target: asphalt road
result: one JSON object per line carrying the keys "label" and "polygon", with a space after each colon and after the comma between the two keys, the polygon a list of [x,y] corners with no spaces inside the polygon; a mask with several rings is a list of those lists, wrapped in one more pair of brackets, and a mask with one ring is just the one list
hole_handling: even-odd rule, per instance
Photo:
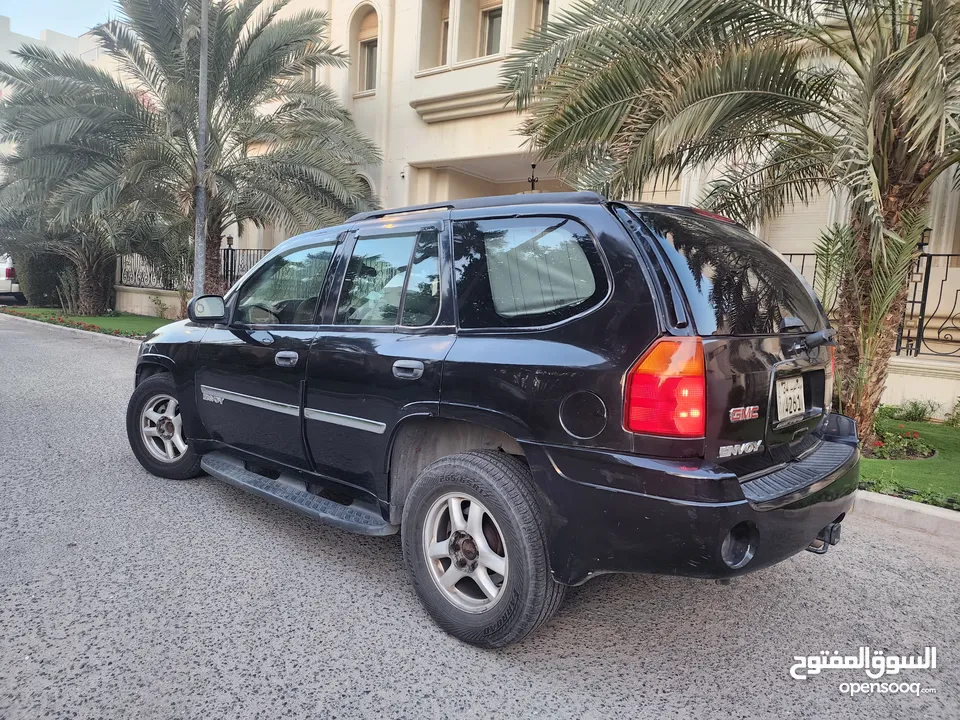
{"label": "asphalt road", "polygon": [[[137,348],[0,317],[0,718],[278,718],[283,717],[372,718],[826,718],[960,718],[960,545],[855,515],[844,524],[844,542],[822,557],[807,553],[728,585],[666,577],[604,576],[574,591],[552,623],[521,645],[497,652],[475,650],[440,633],[420,608],[402,569],[399,540],[356,537],[312,522],[208,478],[180,483],[153,478],[141,469],[128,449],[123,421]],[[938,669],[903,671],[899,679],[936,690],[919,696],[840,694],[840,683],[867,681],[862,671],[832,670],[799,682],[788,675],[793,656],[834,649],[852,655],[863,645],[897,654],[914,653],[931,644],[938,648]]]}

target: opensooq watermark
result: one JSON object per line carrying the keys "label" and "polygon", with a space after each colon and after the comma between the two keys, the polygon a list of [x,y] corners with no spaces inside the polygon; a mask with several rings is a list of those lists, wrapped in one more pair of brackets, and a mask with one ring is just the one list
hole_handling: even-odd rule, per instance
{"label": "opensooq watermark", "polygon": [[[871,651],[868,646],[861,646],[856,655],[842,655],[837,651],[822,651],[817,654],[806,656],[794,656],[794,663],[790,669],[790,676],[797,680],[805,680],[826,670],[862,670],[871,681],[878,681],[885,676],[897,676],[903,671],[932,670],[937,668],[937,647],[925,647],[922,655],[887,655],[881,650]],[[858,694],[910,694],[917,695],[936,692],[935,688],[925,687],[919,682],[896,681],[900,678],[892,678],[883,682],[845,681],[839,685],[840,692],[852,696]]]}

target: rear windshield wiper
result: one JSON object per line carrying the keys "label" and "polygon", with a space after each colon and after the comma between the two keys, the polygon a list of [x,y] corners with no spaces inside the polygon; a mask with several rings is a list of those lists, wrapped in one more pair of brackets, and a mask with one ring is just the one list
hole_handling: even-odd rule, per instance
{"label": "rear windshield wiper", "polygon": [[822,345],[830,343],[833,339],[835,335],[835,330],[832,328],[828,328],[812,333],[806,336],[803,341],[808,350],[813,349]]}

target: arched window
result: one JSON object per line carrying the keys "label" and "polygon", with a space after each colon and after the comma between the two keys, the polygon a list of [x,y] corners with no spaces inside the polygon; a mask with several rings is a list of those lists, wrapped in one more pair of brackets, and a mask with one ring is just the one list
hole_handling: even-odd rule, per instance
{"label": "arched window", "polygon": [[375,10],[371,8],[360,18],[357,28],[354,46],[354,52],[356,72],[356,87],[358,93],[371,92],[376,90],[378,71],[378,16]]}
{"label": "arched window", "polygon": [[376,197],[371,183],[364,175],[359,175],[358,178],[360,186],[362,190],[367,196],[372,197]]}

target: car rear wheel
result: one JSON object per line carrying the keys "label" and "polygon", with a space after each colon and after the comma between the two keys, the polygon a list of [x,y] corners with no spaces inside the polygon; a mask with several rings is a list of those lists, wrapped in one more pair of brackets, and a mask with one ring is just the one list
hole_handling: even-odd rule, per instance
{"label": "car rear wheel", "polygon": [[200,475],[200,456],[193,451],[183,434],[182,421],[175,383],[168,373],[160,373],[147,378],[137,386],[128,404],[127,415],[127,434],[133,452],[143,467],[154,475],[171,479],[187,479]]}
{"label": "car rear wheel", "polygon": [[406,499],[402,522],[404,559],[421,602],[442,629],[465,642],[488,648],[500,647],[516,642],[536,630],[554,614],[564,598],[565,588],[554,580],[550,572],[540,510],[532,493],[529,469],[521,460],[501,452],[482,451],[456,454],[438,460],[423,471]]}

